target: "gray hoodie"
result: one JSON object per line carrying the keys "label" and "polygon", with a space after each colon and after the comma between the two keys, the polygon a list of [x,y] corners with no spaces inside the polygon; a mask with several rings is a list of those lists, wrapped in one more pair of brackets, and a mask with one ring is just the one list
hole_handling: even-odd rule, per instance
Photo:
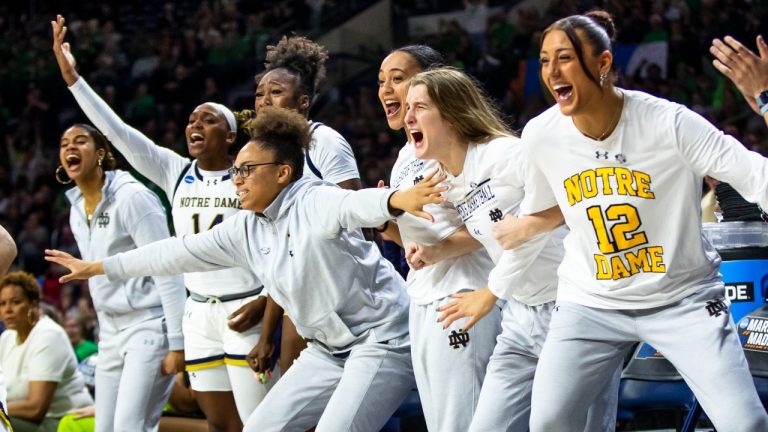
{"label": "gray hoodie", "polygon": [[[90,226],[84,211],[84,197],[78,187],[67,190],[66,195],[71,203],[70,224],[83,259],[91,261],[98,260],[170,237],[164,210],[158,198],[152,192],[125,171],[107,171],[101,199],[96,208]],[[109,280],[104,276],[96,276],[89,279],[90,293],[97,312],[109,315],[122,329],[153,315],[136,313],[143,310],[154,312],[154,316],[165,315],[168,330],[169,348],[173,350],[183,349],[183,339],[181,325],[185,296],[183,281],[180,276],[152,278],[148,277]]]}
{"label": "gray hoodie", "polygon": [[166,240],[103,260],[104,269],[110,280],[133,276],[169,274],[192,271],[209,271],[231,266],[250,268],[264,283],[269,295],[287,311],[301,336],[317,341],[335,352],[347,351],[352,345],[368,341],[384,342],[407,334],[408,301],[403,280],[388,261],[381,256],[375,244],[365,240],[358,228],[381,225],[391,217],[387,207],[388,200],[393,191],[385,189],[344,190],[326,182],[304,178],[296,181],[283,190],[261,215],[244,210],[204,233]]}

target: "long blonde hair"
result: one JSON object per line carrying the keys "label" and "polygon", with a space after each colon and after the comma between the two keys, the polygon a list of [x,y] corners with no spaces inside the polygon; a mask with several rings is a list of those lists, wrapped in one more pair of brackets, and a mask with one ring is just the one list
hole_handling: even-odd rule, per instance
{"label": "long blonde hair", "polygon": [[494,138],[515,135],[502,119],[498,110],[492,103],[479,84],[465,73],[454,68],[445,67],[421,72],[410,79],[409,88],[419,85],[425,85],[430,98],[438,109],[442,117],[451,123],[461,138],[472,143],[479,143],[486,142]]}

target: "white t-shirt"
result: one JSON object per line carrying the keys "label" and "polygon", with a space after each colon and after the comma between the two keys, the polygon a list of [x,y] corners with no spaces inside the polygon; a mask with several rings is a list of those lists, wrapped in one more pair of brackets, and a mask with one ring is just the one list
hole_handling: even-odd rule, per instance
{"label": "white t-shirt", "polygon": [[526,177],[526,164],[521,152],[520,139],[513,137],[501,137],[482,144],[469,144],[462,171],[457,177],[447,173],[446,183],[451,187],[444,195],[455,207],[471,235],[482,243],[496,264],[493,273],[504,270],[498,267],[516,266],[518,262],[525,262],[525,271],[518,271],[515,280],[505,282],[508,286],[490,283],[488,288],[500,298],[513,299],[533,306],[555,300],[557,282],[556,271],[563,255],[562,245],[563,229],[558,229],[552,234],[543,237],[543,242],[530,252],[531,260],[501,260],[503,250],[493,236],[493,225],[509,213],[517,215],[524,195],[524,184]]}
{"label": "white t-shirt", "polygon": [[558,203],[571,230],[565,241],[565,257],[558,273],[560,280],[558,299],[598,308],[617,309],[653,308],[673,303],[702,288],[721,284],[718,253],[701,234],[700,206],[702,178],[705,174],[729,183],[747,199],[766,207],[768,203],[768,159],[748,150],[735,139],[724,134],[699,115],[680,105],[636,91],[623,90],[625,98],[620,120],[612,134],[602,143],[586,137],[578,131],[570,117],[564,116],[556,105],[528,123],[522,137],[525,151],[536,169],[531,169],[526,188],[525,212],[537,212]]}
{"label": "white t-shirt", "polygon": [[[408,293],[414,303],[422,305],[430,303],[462,290],[482,288],[487,284],[487,278],[493,263],[485,250],[480,249],[469,254],[440,262],[422,269],[409,271],[407,279]],[[404,246],[411,242],[429,245],[435,244],[448,237],[461,228],[463,224],[452,204],[447,202],[440,205],[427,205],[424,210],[434,217],[434,223],[406,213],[398,217],[397,223]],[[407,189],[420,181],[440,166],[434,161],[416,159],[413,146],[407,143],[399,152],[398,158],[392,170],[390,184],[393,189]]]}
{"label": "white t-shirt", "polygon": [[304,177],[321,179],[336,184],[347,180],[360,178],[354,154],[350,145],[337,131],[319,122],[309,121],[310,130],[312,135],[311,143],[305,156]]}
{"label": "white t-shirt", "polygon": [[77,361],[73,349],[63,328],[44,315],[33,328],[28,337],[22,344],[17,344],[17,331],[8,329],[0,335],[0,364],[5,373],[7,386],[7,398],[11,401],[28,399],[29,381],[49,381],[58,383],[46,417],[59,418],[72,409],[92,405],[93,401],[77,368]]}

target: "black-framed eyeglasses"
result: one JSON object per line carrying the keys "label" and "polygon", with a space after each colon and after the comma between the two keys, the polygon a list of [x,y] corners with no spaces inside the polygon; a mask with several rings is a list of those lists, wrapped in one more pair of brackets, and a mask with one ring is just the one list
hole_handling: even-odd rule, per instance
{"label": "black-framed eyeglasses", "polygon": [[272,165],[280,165],[280,162],[265,162],[267,163],[244,164],[239,167],[233,166],[228,169],[228,173],[233,180],[236,174],[240,176],[240,178],[244,179],[248,177],[255,168],[259,166]]}

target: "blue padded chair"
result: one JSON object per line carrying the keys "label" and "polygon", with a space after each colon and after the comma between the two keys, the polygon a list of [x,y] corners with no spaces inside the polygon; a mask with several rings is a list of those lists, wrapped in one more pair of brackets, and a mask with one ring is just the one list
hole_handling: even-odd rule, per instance
{"label": "blue padded chair", "polygon": [[[419,396],[418,391],[414,388],[401,404],[390,419],[381,432],[406,432],[402,427],[405,420],[421,417],[423,418],[423,413]],[[426,432],[426,428],[423,429]]]}

